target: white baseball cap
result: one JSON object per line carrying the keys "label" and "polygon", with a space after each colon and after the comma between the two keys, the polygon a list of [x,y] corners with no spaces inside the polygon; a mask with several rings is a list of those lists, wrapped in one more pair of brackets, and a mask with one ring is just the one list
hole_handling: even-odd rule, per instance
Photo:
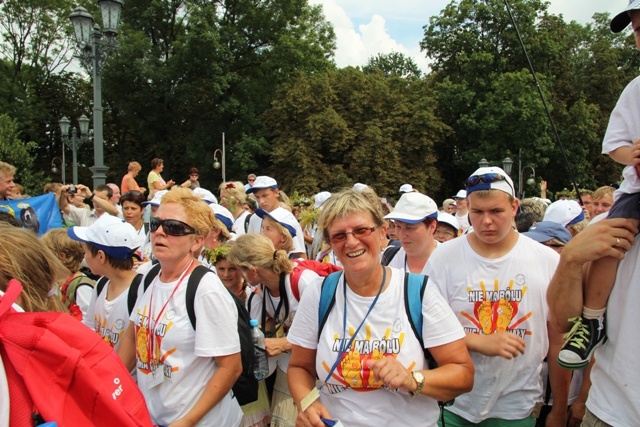
{"label": "white baseball cap", "polygon": [[138,257],[135,251],[141,244],[138,233],[133,226],[122,219],[105,213],[100,216],[93,224],[87,227],[73,226],[66,231],[71,239],[91,244],[111,257],[118,259],[128,259],[134,257]]}
{"label": "white baseball cap", "polygon": [[255,180],[253,186],[246,190],[247,194],[253,193],[257,190],[268,188],[277,189],[278,185],[276,180],[268,176],[258,176]]}
{"label": "white baseball cap", "polygon": [[411,184],[406,183],[401,186],[400,185],[399,192],[402,193],[406,193],[413,192],[415,191]]}
{"label": "white baseball cap", "polygon": [[392,211],[383,218],[412,224],[416,224],[421,222],[428,218],[438,218],[438,206],[430,197],[418,192],[413,192],[409,193],[405,193],[402,195]]}
{"label": "white baseball cap", "polygon": [[467,191],[463,189],[457,192],[457,194],[452,197],[454,200],[457,199],[466,199],[467,197]]}
{"label": "white baseball cap", "polygon": [[448,213],[444,212],[438,212],[437,222],[442,223],[449,225],[458,231],[460,230],[460,226],[458,220],[452,215]]}
{"label": "white baseball cap", "polygon": [[583,220],[584,218],[584,212],[577,201],[566,199],[561,199],[550,204],[545,211],[544,220],[558,223],[565,227]]}
{"label": "white baseball cap", "polygon": [[324,202],[325,202],[330,198],[332,194],[331,193],[327,191],[322,191],[324,192],[317,193],[314,197],[314,207],[316,208],[320,208]]}
{"label": "white baseball cap", "polygon": [[193,194],[200,198],[208,204],[212,204],[213,203],[217,204],[219,202],[218,201],[214,194],[210,191],[206,189],[199,187],[198,187],[193,190]]}
{"label": "white baseball cap", "polygon": [[294,226],[297,222],[296,218],[287,210],[282,208],[278,208],[271,212],[267,212],[260,208],[255,211],[255,214],[264,219],[265,215],[266,216],[282,225],[284,227],[290,232],[292,238],[296,236],[296,230]]}
{"label": "white baseball cap", "polygon": [[213,211],[216,218],[219,220],[225,225],[229,232],[233,232],[233,228],[234,218],[230,211],[222,205],[216,203],[212,203],[208,205]]}
{"label": "white baseball cap", "polygon": [[516,198],[513,181],[505,171],[498,167],[483,167],[476,170],[467,180],[466,185],[467,195],[471,194],[472,192],[484,190],[500,190]]}
{"label": "white baseball cap", "polygon": [[162,197],[169,191],[167,190],[161,190],[155,192],[153,197],[152,200],[143,202],[142,203],[143,206],[150,205],[157,207],[160,205]]}
{"label": "white baseball cap", "polygon": [[632,10],[636,10],[640,9],[640,0],[629,0],[627,8],[618,14],[611,20],[610,24],[610,28],[613,33],[618,33],[625,29],[630,23],[631,19],[628,12]]}

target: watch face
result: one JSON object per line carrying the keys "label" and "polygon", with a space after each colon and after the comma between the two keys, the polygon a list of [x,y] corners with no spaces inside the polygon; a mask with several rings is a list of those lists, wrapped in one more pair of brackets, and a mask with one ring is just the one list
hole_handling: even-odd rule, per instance
{"label": "watch face", "polygon": [[418,371],[414,371],[413,373],[412,371],[413,376],[417,383],[421,383],[424,382],[424,377],[422,373]]}

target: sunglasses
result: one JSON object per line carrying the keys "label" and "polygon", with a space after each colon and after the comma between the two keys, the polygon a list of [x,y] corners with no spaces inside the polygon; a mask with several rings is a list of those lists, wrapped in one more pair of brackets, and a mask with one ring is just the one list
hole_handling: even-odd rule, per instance
{"label": "sunglasses", "polygon": [[149,226],[151,232],[156,232],[161,225],[165,234],[172,236],[183,236],[197,233],[192,227],[185,223],[181,221],[172,219],[162,219],[155,217],[151,217],[150,221]]}
{"label": "sunglasses", "polygon": [[345,242],[349,234],[353,235],[355,238],[360,240],[369,236],[379,227],[375,226],[373,227],[366,227],[358,228],[350,232],[343,232],[334,234],[329,237],[329,241],[332,243],[338,243]]}

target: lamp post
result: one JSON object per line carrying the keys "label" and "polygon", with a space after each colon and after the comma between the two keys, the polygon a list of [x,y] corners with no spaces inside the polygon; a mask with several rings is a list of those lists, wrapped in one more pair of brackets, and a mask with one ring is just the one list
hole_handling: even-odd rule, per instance
{"label": "lamp post", "polygon": [[[51,163],[51,172],[55,174],[57,174],[61,170],[61,174],[62,184],[66,184],[65,169],[65,164],[63,160],[59,157],[53,157]],[[56,159],[60,161],[60,169],[58,169],[55,163]]]}
{"label": "lamp post", "polygon": [[217,158],[217,154],[219,153],[221,154],[222,168],[222,178],[223,182],[226,182],[226,162],[225,139],[225,135],[223,131],[222,136],[222,151],[219,149],[214,150],[214,158],[213,169],[219,169],[221,165]]}
{"label": "lamp post", "polygon": [[77,164],[77,153],[78,147],[89,140],[88,129],[90,120],[83,114],[78,120],[80,130],[80,134],[79,136],[76,127],[71,128],[71,135],[69,137],[70,121],[67,117],[63,117],[59,122],[61,131],[61,138],[65,145],[69,147],[72,151],[73,185],[78,184]]}
{"label": "lamp post", "polygon": [[93,17],[81,6],[77,7],[69,16],[74,28],[76,43],[76,56],[80,61],[82,65],[93,77],[93,93],[94,165],[90,169],[93,173],[93,180],[94,188],[106,182],[106,173],[109,168],[104,165],[103,115],[101,85],[101,74],[103,66],[109,54],[117,48],[116,38],[123,4],[122,0],[97,0],[101,11],[103,28],[94,23]]}
{"label": "lamp post", "polygon": [[[517,194],[520,199],[524,198],[523,184],[524,176],[526,169],[529,168],[531,172],[531,176],[527,179],[526,183],[529,185],[535,184],[535,180],[536,174],[535,169],[533,164],[528,164],[522,167],[521,154],[521,149],[519,149],[518,158],[518,181]],[[511,175],[512,167],[514,163],[513,160],[507,157],[503,161],[503,170],[508,174],[506,175]],[[479,163],[479,167],[489,166],[489,163],[483,158]]]}

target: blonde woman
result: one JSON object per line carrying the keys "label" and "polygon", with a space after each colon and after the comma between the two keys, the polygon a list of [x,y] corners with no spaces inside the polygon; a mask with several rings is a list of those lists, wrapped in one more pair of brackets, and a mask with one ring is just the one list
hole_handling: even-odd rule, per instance
{"label": "blonde woman", "polygon": [[224,182],[219,185],[220,197],[220,204],[229,210],[234,217],[233,230],[238,236],[246,233],[246,230],[248,226],[248,217],[252,214],[243,208],[246,201],[246,195],[244,186],[241,182],[235,181],[237,182]]}
{"label": "blonde woman", "polygon": [[142,193],[146,193],[146,188],[140,187],[135,179],[140,172],[142,168],[140,163],[133,161],[129,163],[127,168],[128,172],[123,177],[121,183],[120,189],[123,194],[129,191],[138,191]]}

